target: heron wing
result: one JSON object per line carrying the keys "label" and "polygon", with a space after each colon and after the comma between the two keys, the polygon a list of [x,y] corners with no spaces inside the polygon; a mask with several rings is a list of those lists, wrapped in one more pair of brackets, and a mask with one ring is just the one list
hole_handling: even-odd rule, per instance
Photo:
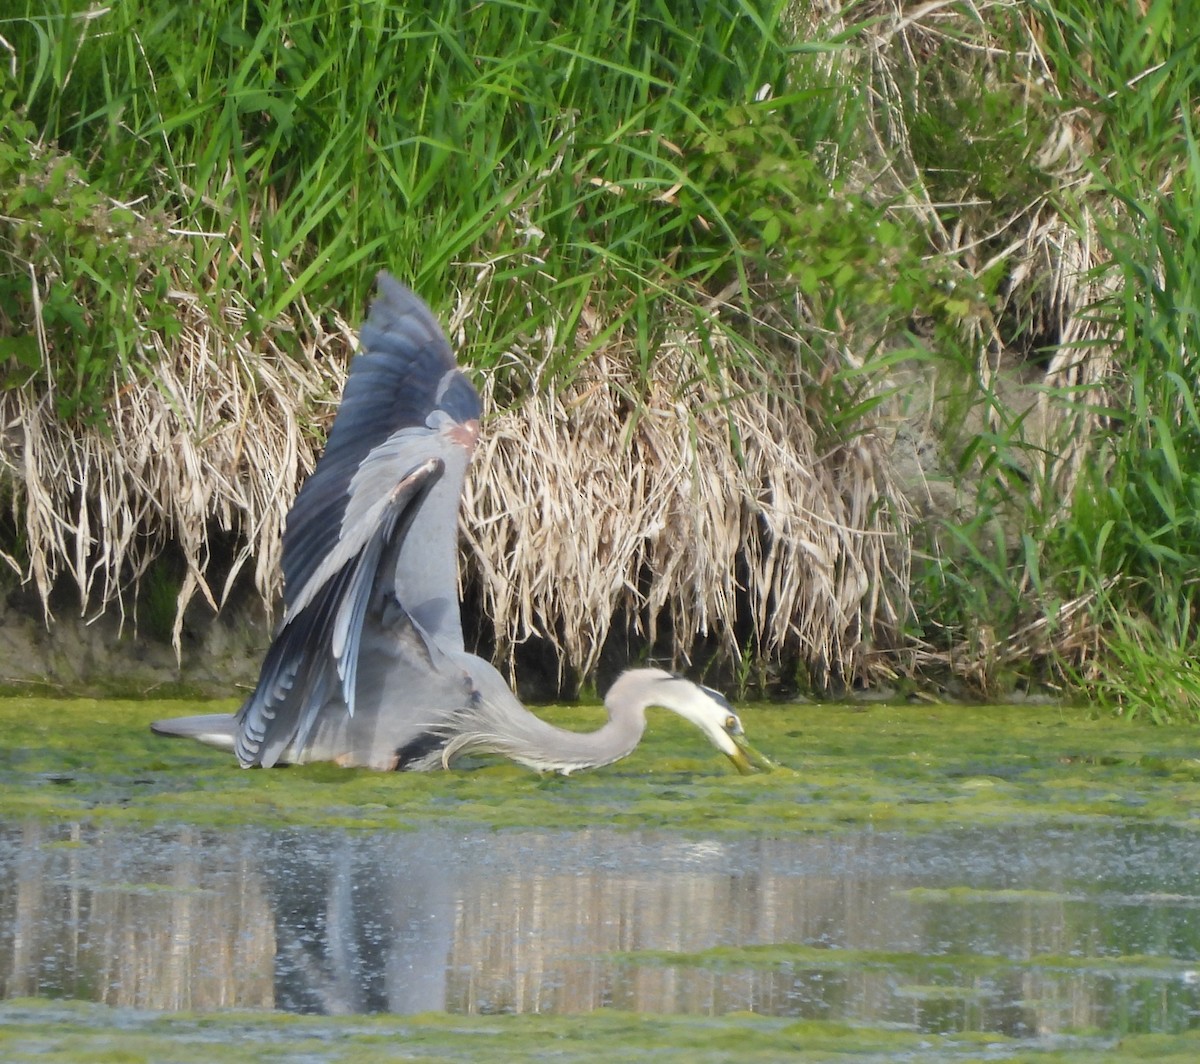
{"label": "heron wing", "polygon": [[427,769],[441,766],[440,752],[454,732],[454,721],[478,698],[470,678],[461,665],[451,660],[394,599],[382,591],[371,603],[362,631],[360,656],[362,662],[356,694],[356,747],[358,763],[398,769]]}
{"label": "heron wing", "polygon": [[[394,487],[363,546],[315,589],[311,596],[287,618],[266,653],[255,690],[239,712],[235,750],[242,764],[271,767],[287,753],[287,760],[304,760],[318,756],[308,745],[321,716],[354,718],[363,625],[372,598],[382,586],[385,597],[395,600],[394,584],[389,568],[420,510],[421,502],[441,474],[441,463],[431,458],[408,473]],[[333,757],[349,752],[333,750]]]}
{"label": "heron wing", "polygon": [[288,517],[283,542],[284,603],[288,618],[301,611],[351,558],[359,553],[374,533],[392,488],[417,465],[429,458],[441,459],[446,467],[434,493],[412,517],[412,543],[396,557],[396,585],[406,605],[433,634],[461,645],[461,628],[457,600],[457,514],[465,472],[474,445],[481,409],[478,393],[459,369],[437,321],[420,298],[383,272],[378,277],[378,296],[360,333],[362,352],[353,359],[342,399],[322,457],[300,490]]}
{"label": "heron wing", "polygon": [[363,351],[354,360],[325,451],[289,512],[284,538],[285,617],[265,657],[257,687],[239,714],[238,755],[243,764],[273,765],[285,753],[292,760],[320,756],[310,748],[320,718],[354,718],[362,669],[362,635],[374,595],[393,600],[405,617],[431,641],[452,651],[463,646],[457,595],[457,515],[465,472],[477,433],[480,404],[477,392],[457,367],[442,331],[422,300],[389,276],[379,275],[379,293],[361,333]]}

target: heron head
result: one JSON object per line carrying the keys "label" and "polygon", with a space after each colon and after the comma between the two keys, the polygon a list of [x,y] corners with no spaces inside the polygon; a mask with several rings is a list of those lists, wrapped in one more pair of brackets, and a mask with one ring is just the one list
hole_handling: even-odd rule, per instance
{"label": "heron head", "polygon": [[750,774],[757,770],[770,771],[775,765],[746,741],[740,718],[732,706],[722,694],[712,689],[672,675],[667,682],[672,684],[670,700],[664,698],[661,704],[694,723],[708,738],[716,748],[726,755],[741,774]]}

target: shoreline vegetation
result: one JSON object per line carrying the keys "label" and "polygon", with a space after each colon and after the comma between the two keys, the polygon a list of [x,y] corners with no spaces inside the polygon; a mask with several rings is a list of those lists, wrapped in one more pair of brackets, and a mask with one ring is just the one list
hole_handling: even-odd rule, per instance
{"label": "shoreline vegetation", "polygon": [[413,14],[379,1],[335,11],[316,1],[212,0],[196,5],[15,0],[0,23],[0,588],[33,590],[45,614],[104,615],[183,654],[187,629],[238,599],[276,600],[282,520],[328,429],[376,270],[388,267],[431,301],[490,411],[465,498],[462,578],[470,628],[502,668],[540,668],[572,687],[622,655],[661,654],[761,692],[825,694],[870,687],[982,697],[1043,689],[1161,721],[1200,718],[1200,679],[1194,673],[1200,506],[1200,154],[1195,137],[1198,1],[985,0],[948,4],[727,2],[683,12],[660,2],[445,5]]}

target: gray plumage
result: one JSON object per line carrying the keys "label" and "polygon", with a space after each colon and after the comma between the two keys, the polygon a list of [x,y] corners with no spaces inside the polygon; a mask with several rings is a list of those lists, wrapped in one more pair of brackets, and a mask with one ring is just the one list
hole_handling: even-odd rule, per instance
{"label": "gray plumage", "polygon": [[481,403],[429,309],[415,294],[386,274],[379,274],[377,299],[372,305],[324,453],[289,512],[283,541],[284,617],[263,662],[257,687],[237,714],[176,718],[151,725],[158,734],[189,737],[234,751],[243,767],[322,761],[381,769],[435,769],[469,753],[497,753],[539,770],[569,771],[611,763],[632,751],[643,734],[646,708],[659,705],[692,720],[743,772],[770,764],[744,743],[739,717],[720,694],[658,669],[632,669],[616,679],[605,701],[610,720],[596,732],[583,734],[554,727],[525,710],[491,663],[465,651],[457,595],[457,521],[464,476],[478,437]]}

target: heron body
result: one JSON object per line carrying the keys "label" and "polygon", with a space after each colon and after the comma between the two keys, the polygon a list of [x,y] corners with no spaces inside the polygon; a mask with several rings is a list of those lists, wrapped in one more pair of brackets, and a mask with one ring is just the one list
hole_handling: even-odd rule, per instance
{"label": "heron body", "polygon": [[289,511],[283,541],[284,613],[252,694],[238,712],[161,720],[151,726],[158,734],[188,737],[234,751],[243,767],[322,761],[387,770],[444,768],[466,753],[496,753],[541,771],[572,771],[607,764],[631,753],[642,737],[648,707],[665,707],[690,720],[743,771],[770,764],[745,744],[738,716],[720,694],[659,669],[633,669],[620,675],[605,698],[609,721],[592,734],[559,729],[526,710],[491,663],[465,650],[457,592],[457,523],[464,477],[479,435],[481,405],[478,393],[458,365],[437,321],[415,293],[383,273],[324,453]]}

